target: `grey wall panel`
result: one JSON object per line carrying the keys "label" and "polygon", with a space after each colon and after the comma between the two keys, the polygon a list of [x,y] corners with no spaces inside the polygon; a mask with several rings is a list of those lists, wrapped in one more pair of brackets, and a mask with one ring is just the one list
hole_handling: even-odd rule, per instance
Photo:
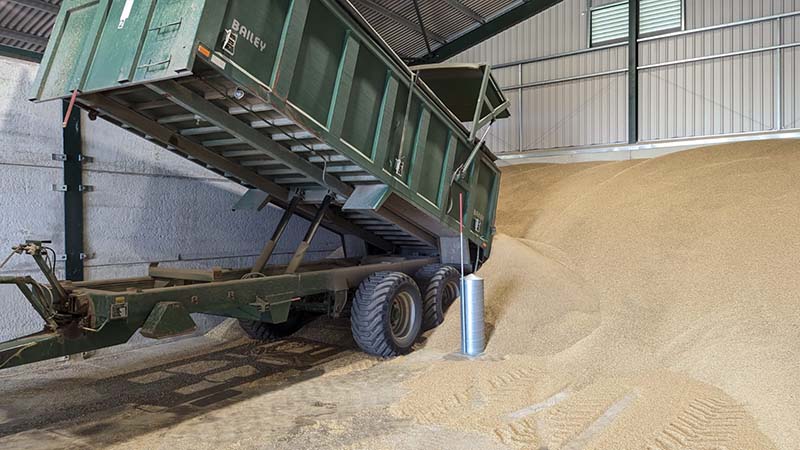
{"label": "grey wall panel", "polygon": [[782,98],[782,124],[783,128],[788,129],[800,128],[800,90],[798,85],[797,74],[800,73],[800,48],[793,49],[784,51],[783,58],[783,85],[782,89],[783,93]]}
{"label": "grey wall panel", "polygon": [[645,65],[662,63],[690,58],[704,57],[718,54],[762,48],[778,44],[779,37],[777,23],[772,21],[731,28],[705,32],[644,42],[640,44],[640,64]]}
{"label": "grey wall panel", "polygon": [[[776,99],[779,87],[783,92],[781,103],[793,101],[786,90],[791,89],[798,73],[784,66],[782,88],[775,83],[778,58],[775,51],[771,51],[642,70],[640,90],[641,102],[640,125],[640,139],[645,140],[670,139],[697,136],[776,130]],[[640,46],[640,61],[642,65],[656,64],[769,47],[799,40],[786,33],[787,24],[796,19],[784,19],[780,26],[776,20],[645,42]],[[687,22],[690,28],[703,27],[800,10],[800,2],[769,1],[759,2],[731,0],[687,0]],[[783,50],[784,55],[793,50]]]}
{"label": "grey wall panel", "polygon": [[627,68],[627,48],[623,47],[605,49],[589,53],[542,61],[523,65],[522,70],[522,83],[528,83],[539,82],[597,73]]}
{"label": "grey wall panel", "polygon": [[645,141],[688,137],[772,130],[774,126],[774,53],[741,56],[659,68],[643,71],[640,76],[640,138]]}
{"label": "grey wall panel", "polygon": [[[766,131],[779,128],[800,128],[800,48],[790,48],[779,51],[769,51],[640,70],[640,139],[646,141],[735,133]],[[518,123],[515,119],[499,124],[489,142],[495,152],[544,149],[624,142],[627,131],[627,85],[624,73],[525,88],[519,101],[517,89],[505,91],[512,101],[511,114],[524,114]],[[495,64],[505,64],[587,49],[587,8],[617,2],[613,0],[566,0],[557,6],[457,56],[455,61],[483,61]],[[712,56],[800,42],[800,18],[787,18],[721,29],[648,40],[640,44],[640,64],[644,66]],[[498,70],[496,74],[502,87],[545,82],[627,68],[627,47],[621,46],[524,64]],[[686,30],[800,11],[800,0],[684,0]],[[519,123],[522,130],[512,130]]]}
{"label": "grey wall panel", "polygon": [[520,117],[519,108],[521,105],[519,101],[519,90],[512,90],[505,93],[511,104],[511,112],[512,116],[510,118],[497,121],[492,127],[487,137],[487,145],[496,153],[501,153],[513,151],[519,151],[520,147],[519,142],[519,123]]}
{"label": "grey wall panel", "polygon": [[686,25],[688,29],[698,28],[783,13],[800,10],[800,0],[685,0]]}
{"label": "grey wall panel", "polygon": [[620,0],[590,0],[590,3],[591,7],[597,7],[620,2]]}
{"label": "grey wall panel", "polygon": [[[52,191],[51,186],[62,181],[62,171],[60,164],[51,159],[51,153],[61,153],[61,105],[57,103],[36,104],[23,100],[29,91],[35,75],[35,65],[0,57],[0,147],[0,208],[0,259],[9,255],[12,246],[23,242],[27,239],[53,239],[52,247],[60,250],[64,249],[63,206],[63,195]],[[16,287],[9,285],[1,285],[0,292],[4,307],[3,312],[0,316],[0,341],[41,330],[43,322]],[[15,256],[2,268],[2,275],[15,276],[34,275],[37,269],[31,257]],[[64,277],[63,262],[57,264],[57,275]],[[34,276],[37,280],[44,281],[42,276]]]}
{"label": "grey wall panel", "polygon": [[492,73],[498,84],[502,88],[519,84],[519,70],[518,66],[511,66],[513,67],[508,67],[493,69]]}
{"label": "grey wall panel", "polygon": [[[514,151],[624,141],[626,133],[626,88],[624,76],[617,75],[524,89],[520,105],[519,90],[509,90],[505,92],[511,103],[512,118],[498,122],[486,141],[496,153]],[[587,48],[587,0],[567,0],[541,14],[457,56],[452,60],[463,62],[486,62],[496,64],[580,50]],[[522,66],[522,79],[517,66],[496,70],[495,74],[501,87],[551,80],[624,68],[627,60],[627,48],[615,48],[584,55],[539,62]],[[521,122],[522,131],[517,128]],[[520,147],[520,133],[523,141]]]}
{"label": "grey wall panel", "polygon": [[626,98],[627,90],[625,74],[593,78],[524,89],[522,103],[524,114],[522,118],[522,129],[523,149],[528,150],[546,149],[607,143],[617,143],[625,141],[627,108]]}
{"label": "grey wall panel", "polygon": [[[800,48],[784,49],[782,55],[782,118],[783,128],[791,129],[794,128],[800,128],[800,80],[798,76],[800,73]],[[800,41],[800,18],[791,18],[783,21],[782,30],[783,38],[783,42],[796,42]]]}

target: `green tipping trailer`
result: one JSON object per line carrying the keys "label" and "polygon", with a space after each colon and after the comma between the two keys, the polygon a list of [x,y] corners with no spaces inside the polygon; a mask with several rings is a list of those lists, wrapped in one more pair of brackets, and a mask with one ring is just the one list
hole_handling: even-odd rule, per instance
{"label": "green tipping trailer", "polygon": [[[485,63],[407,67],[347,0],[64,0],[32,92],[33,101],[64,99],[89,112],[90,119],[101,117],[249,188],[240,203],[263,206],[270,202],[286,211],[253,267],[244,269],[182,270],[151,265],[149,277],[76,283],[57,280],[48,261],[47,242],[28,241],[13,248],[15,254],[28,254],[36,260],[49,284],[41,284],[31,277],[0,277],[0,283],[16,284],[47,324],[41,333],[0,344],[0,369],[7,367],[126,342],[139,328],[146,337],[163,338],[193,331],[193,311],[237,318],[252,337],[273,338],[292,330],[302,313],[350,314],[355,341],[367,352],[387,357],[408,351],[422,329],[438,325],[447,304],[458,295],[458,273],[451,267],[465,261],[468,270],[480,266],[490,255],[500,174],[483,139],[494,121],[508,116],[508,104]],[[303,264],[304,255],[320,226],[367,241],[371,257]],[[297,214],[310,220],[309,229],[287,266],[266,266],[291,216]]]}

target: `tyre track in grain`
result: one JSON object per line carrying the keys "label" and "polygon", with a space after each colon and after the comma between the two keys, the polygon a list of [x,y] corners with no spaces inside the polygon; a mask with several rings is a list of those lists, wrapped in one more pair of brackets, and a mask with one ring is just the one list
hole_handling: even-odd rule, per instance
{"label": "tyre track in grain", "polygon": [[647,446],[647,450],[678,450],[686,448],[708,449],[724,448],[725,443],[730,443],[736,436],[737,429],[748,416],[742,405],[716,397],[701,397],[691,401]]}

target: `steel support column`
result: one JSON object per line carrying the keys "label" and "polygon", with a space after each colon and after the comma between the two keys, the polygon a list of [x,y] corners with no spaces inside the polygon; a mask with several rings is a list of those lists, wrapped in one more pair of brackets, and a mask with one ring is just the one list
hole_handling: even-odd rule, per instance
{"label": "steel support column", "polygon": [[639,98],[638,61],[639,11],[639,0],[629,0],[629,12],[628,61],[628,144],[634,144],[638,142],[639,112]]}
{"label": "steel support column", "polygon": [[[63,150],[64,158],[63,183],[67,188],[64,193],[64,221],[66,265],[66,279],[73,281],[82,281],[84,277],[84,266],[83,262],[84,246],[83,232],[84,204],[83,197],[84,193],[79,187],[83,185],[82,178],[82,147],[80,115],[79,109],[74,109],[63,129]],[[63,101],[63,112],[65,115],[69,106],[68,101]]]}

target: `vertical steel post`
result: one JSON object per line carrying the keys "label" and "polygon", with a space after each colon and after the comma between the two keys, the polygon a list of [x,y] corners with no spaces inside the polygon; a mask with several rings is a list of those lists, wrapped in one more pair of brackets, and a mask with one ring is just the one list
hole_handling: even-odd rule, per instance
{"label": "vertical steel post", "polygon": [[639,0],[629,0],[629,13],[628,60],[628,140],[629,144],[634,144],[638,142],[639,112],[639,104],[638,93],[639,89],[638,70],[639,61],[638,54],[639,20]]}
{"label": "vertical steel post", "polygon": [[523,65],[519,63],[518,68],[518,84],[520,87],[518,91],[518,114],[517,119],[518,123],[517,127],[518,137],[518,151],[521,152],[524,150],[523,137],[523,90],[522,86],[523,82]]}
{"label": "vertical steel post", "polygon": [[283,214],[274,231],[272,236],[263,249],[256,261],[251,271],[253,273],[258,273],[262,272],[273,253],[279,240],[284,232],[300,201],[301,197],[300,195],[295,195],[290,202]]}
{"label": "vertical steel post", "polygon": [[320,226],[326,212],[332,200],[332,196],[328,193],[325,197],[309,227],[303,240],[298,246],[285,272],[287,274],[295,273],[297,269],[301,264],[305,254],[310,246],[312,240]]}
{"label": "vertical steel post", "polygon": [[[777,131],[781,130],[783,127],[782,108],[783,84],[783,50],[779,48],[775,50],[774,77],[774,85],[773,89],[774,93],[774,124],[773,129]],[[778,45],[783,46],[783,34],[782,19],[777,17],[776,24],[778,39]]]}
{"label": "vertical steel post", "polygon": [[461,317],[462,353],[466,354],[467,351],[465,342],[466,330],[466,317],[465,313],[466,309],[465,286],[464,253],[463,218],[463,193],[459,193],[459,239],[460,261],[460,287],[459,291],[460,295]]}
{"label": "vertical steel post", "polygon": [[[79,189],[83,185],[82,178],[82,149],[80,119],[80,111],[74,111],[69,117],[63,129],[63,152],[65,156],[63,174],[63,184],[68,187],[64,193],[64,218],[65,240],[66,268],[65,279],[73,281],[82,281],[84,277],[83,248],[84,248],[83,229],[84,211],[83,192]],[[63,113],[65,116],[69,108],[69,102],[63,101]]]}

